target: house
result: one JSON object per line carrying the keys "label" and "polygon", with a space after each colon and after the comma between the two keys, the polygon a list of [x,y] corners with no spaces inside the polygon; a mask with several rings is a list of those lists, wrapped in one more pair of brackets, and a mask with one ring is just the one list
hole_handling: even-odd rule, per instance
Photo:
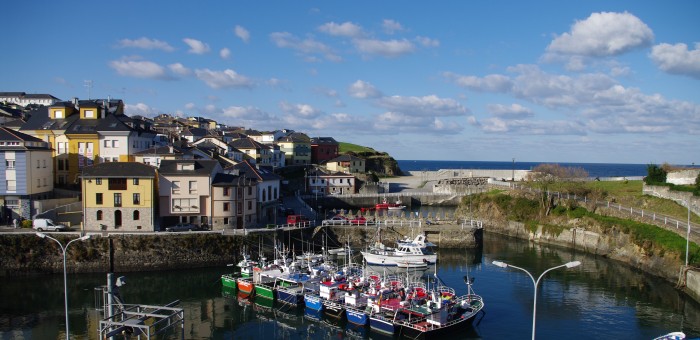
{"label": "house", "polygon": [[276,209],[278,201],[280,197],[280,185],[281,177],[275,174],[271,171],[264,168],[257,168],[250,162],[246,160],[236,165],[226,169],[228,173],[235,173],[246,178],[254,181],[257,187],[257,221],[262,224],[275,223],[276,219]]}
{"label": "house", "polygon": [[211,224],[212,230],[241,229],[245,229],[251,227],[257,222],[256,216],[256,181],[252,178],[247,178],[245,174],[233,175],[235,174],[217,173],[212,182],[212,194],[211,201],[212,211]]}
{"label": "house", "polygon": [[211,206],[212,194],[212,184],[216,175],[224,172],[219,162],[215,160],[207,160],[193,159],[191,160],[161,160],[159,171],[159,210],[162,222],[165,227],[179,223],[189,223],[197,225],[209,225],[211,220],[213,211]]}
{"label": "house", "polygon": [[325,195],[334,194],[353,194],[357,192],[356,179],[353,175],[341,172],[327,172],[317,168],[310,171],[306,176],[307,186],[311,194]]}
{"label": "house", "polygon": [[361,158],[352,155],[344,154],[328,161],[327,161],[325,165],[328,170],[332,171],[350,173],[365,173],[365,160]]}
{"label": "house", "polygon": [[180,148],[172,146],[155,146],[139,152],[134,153],[134,161],[140,163],[150,165],[158,168],[162,160],[193,159],[193,155],[189,152]]}
{"label": "house", "polygon": [[189,127],[180,133],[180,137],[186,140],[191,143],[193,143],[204,137],[209,133],[206,129]]}
{"label": "house", "polygon": [[24,92],[0,92],[0,102],[12,103],[20,105],[24,107],[30,105],[35,105],[50,106],[61,100],[51,95],[47,94],[28,94]]}
{"label": "house", "polygon": [[311,160],[312,164],[322,164],[338,156],[339,148],[339,144],[334,138],[330,137],[315,137],[310,139],[311,155]]}
{"label": "house", "polygon": [[53,172],[52,151],[49,144],[35,137],[0,126],[0,166],[2,170],[0,174],[0,203],[2,207],[0,211],[0,224],[8,223],[16,218],[31,219],[34,214],[32,201],[40,199],[50,198],[54,187],[53,182]]}
{"label": "house", "polygon": [[228,144],[230,148],[236,149],[244,153],[246,157],[254,163],[258,165],[271,166],[272,153],[273,155],[271,148],[267,145],[262,144],[256,141],[251,138],[245,138],[243,139],[234,140]]}
{"label": "house", "polygon": [[81,181],[83,204],[83,222],[85,231],[115,230],[124,232],[129,231],[154,231],[159,230],[157,204],[158,177],[156,168],[145,164],[133,162],[111,162],[87,166],[82,169]]}
{"label": "house", "polygon": [[276,142],[280,147],[281,151],[285,153],[285,158],[286,165],[307,165],[311,163],[311,152],[310,139],[305,134],[294,132],[287,136],[281,138]]}

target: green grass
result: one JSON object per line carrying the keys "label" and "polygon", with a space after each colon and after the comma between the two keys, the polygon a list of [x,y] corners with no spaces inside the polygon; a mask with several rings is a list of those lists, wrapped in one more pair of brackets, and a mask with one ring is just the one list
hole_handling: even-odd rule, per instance
{"label": "green grass", "polygon": [[374,149],[367,147],[350,143],[343,142],[339,142],[339,153],[341,154],[349,152],[353,152],[357,153],[364,152],[377,152]]}

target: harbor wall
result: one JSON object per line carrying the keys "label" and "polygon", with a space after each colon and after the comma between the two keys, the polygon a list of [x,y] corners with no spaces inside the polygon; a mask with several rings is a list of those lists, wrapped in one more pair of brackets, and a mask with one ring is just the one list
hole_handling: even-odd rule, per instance
{"label": "harbor wall", "polygon": [[[88,240],[72,242],[66,254],[66,269],[68,273],[153,271],[187,268],[226,266],[240,262],[244,248],[256,259],[259,255],[261,246],[268,259],[274,259],[273,249],[276,241],[298,252],[309,250],[321,253],[324,243],[330,248],[343,246],[348,240],[353,248],[361,248],[374,240],[377,228],[373,226],[338,226],[330,227],[303,228],[285,231],[279,230],[255,232],[245,236],[203,232],[178,234],[162,233],[124,234],[111,234],[107,237],[94,236]],[[55,241],[40,238],[33,234],[0,234],[0,276],[27,275],[41,273],[63,273],[63,253]],[[383,228],[384,243],[394,247],[396,240],[414,236],[420,233],[426,233],[430,241],[442,247],[475,247],[481,244],[482,230],[450,224],[427,226],[397,224]],[[62,233],[52,235],[64,245],[79,235]]]}

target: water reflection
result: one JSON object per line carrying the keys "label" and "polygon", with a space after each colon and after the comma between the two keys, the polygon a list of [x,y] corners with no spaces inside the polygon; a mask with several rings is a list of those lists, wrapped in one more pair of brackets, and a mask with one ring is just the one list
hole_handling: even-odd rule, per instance
{"label": "water reflection", "polygon": [[[594,337],[648,339],[673,331],[681,330],[692,337],[700,336],[700,306],[674,289],[673,283],[649,276],[617,262],[598,256],[561,248],[544,246],[486,233],[482,250],[439,250],[438,264],[421,270],[391,267],[371,267],[378,273],[410,274],[425,277],[437,272],[441,279],[461,294],[466,292],[463,276],[475,277],[474,291],[484,297],[486,315],[460,338],[467,339],[483,337],[488,339],[527,338],[531,332],[533,283],[525,273],[497,267],[491,264],[493,260],[500,260],[526,269],[536,276],[548,268],[574,260],[582,261],[582,265],[573,269],[551,271],[539,285],[537,328],[538,338],[590,339]],[[185,311],[185,338],[190,339],[326,339],[331,338],[376,339],[378,335],[366,329],[308,314],[303,308],[292,308],[260,299],[255,299],[221,287],[218,277],[231,268],[214,268],[179,271],[119,274],[128,276],[128,283],[122,290],[122,295],[128,303],[163,304],[179,299]],[[62,274],[36,277],[0,278],[0,339],[28,338],[43,339],[62,338],[64,329]],[[93,288],[105,284],[106,274],[90,274],[68,276],[71,332],[76,338],[97,339],[97,328],[101,315],[95,308]]]}

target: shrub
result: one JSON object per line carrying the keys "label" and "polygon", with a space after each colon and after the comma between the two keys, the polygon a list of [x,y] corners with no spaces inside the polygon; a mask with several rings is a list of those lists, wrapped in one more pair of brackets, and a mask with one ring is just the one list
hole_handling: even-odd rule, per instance
{"label": "shrub", "polygon": [[28,220],[26,219],[21,222],[21,227],[24,228],[32,228],[33,225],[31,224],[33,223],[32,220]]}

